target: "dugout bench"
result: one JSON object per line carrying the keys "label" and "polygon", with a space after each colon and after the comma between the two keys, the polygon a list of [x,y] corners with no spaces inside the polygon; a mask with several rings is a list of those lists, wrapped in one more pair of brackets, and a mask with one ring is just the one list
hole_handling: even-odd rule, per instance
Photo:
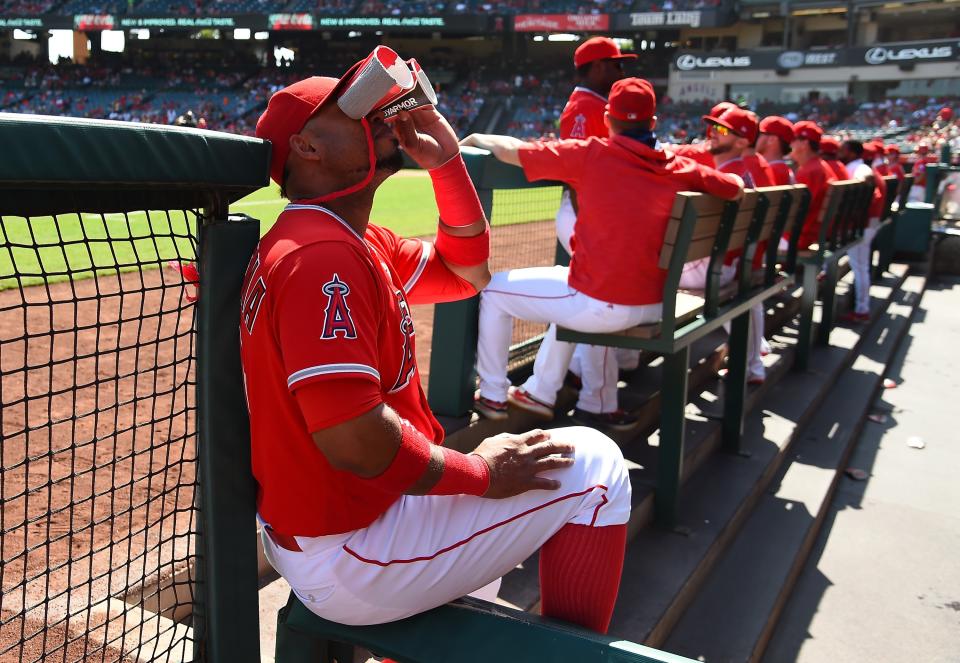
{"label": "dugout bench", "polygon": [[[664,237],[659,266],[668,271],[662,297],[663,307],[661,321],[610,334],[585,333],[558,327],[557,338],[565,341],[649,351],[661,354],[664,359],[661,390],[660,439],[654,508],[657,525],[668,527],[675,525],[683,462],[690,345],[727,323],[731,323],[721,442],[726,451],[739,452],[744,416],[749,315],[750,308],[794,284],[794,274],[777,270],[776,251],[781,237],[786,229],[794,229],[794,238],[808,208],[809,192],[803,184],[746,190],[741,201],[724,201],[702,193],[678,192]],[[709,268],[704,290],[695,293],[678,290],[685,263],[709,258]],[[734,250],[742,250],[737,278],[723,288],[719,279],[725,255]],[[761,270],[751,269],[760,243],[766,242],[766,266]]]}
{"label": "dugout bench", "polygon": [[881,224],[874,240],[874,247],[878,254],[877,264],[873,273],[873,280],[879,280],[884,272],[888,270],[895,252],[895,240],[900,219],[905,211],[911,189],[914,179],[913,175],[907,175],[898,182],[896,176],[888,176],[884,178],[887,185],[887,197]]}

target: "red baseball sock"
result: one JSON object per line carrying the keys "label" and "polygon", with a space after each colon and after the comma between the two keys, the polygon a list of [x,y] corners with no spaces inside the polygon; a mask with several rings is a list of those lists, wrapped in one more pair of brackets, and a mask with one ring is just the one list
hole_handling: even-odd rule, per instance
{"label": "red baseball sock", "polygon": [[600,633],[607,633],[619,587],[625,551],[626,525],[599,527],[571,524],[567,524],[543,545],[540,552],[541,611],[543,615],[577,624]]}

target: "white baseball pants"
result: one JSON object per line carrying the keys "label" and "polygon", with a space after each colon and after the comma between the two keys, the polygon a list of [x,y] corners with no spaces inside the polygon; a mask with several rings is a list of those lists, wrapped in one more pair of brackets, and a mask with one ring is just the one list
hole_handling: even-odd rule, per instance
{"label": "white baseball pants", "polygon": [[870,301],[872,242],[877,232],[879,225],[879,218],[871,218],[864,232],[862,241],[848,251],[849,260],[851,268],[854,273],[855,305],[855,312],[859,314],[867,314],[870,310]]}
{"label": "white baseball pants", "polygon": [[[639,324],[658,321],[661,314],[661,304],[635,306],[617,305],[595,299],[570,287],[567,283],[569,268],[559,266],[520,269],[497,273],[481,294],[477,369],[481,396],[497,401],[505,401],[510,383],[506,373],[514,318],[550,324],[535,361],[533,374],[523,386],[535,399],[553,405],[569,368],[575,345],[556,340],[556,325],[584,332],[604,333],[620,331]],[[613,349],[600,346],[583,346],[584,358],[583,364],[585,388],[581,392],[577,407],[596,413],[617,410],[617,366]]]}
{"label": "white baseball pants", "polygon": [[301,551],[297,552],[278,547],[265,531],[261,535],[266,556],[308,609],[325,619],[348,625],[366,625],[395,621],[436,607],[491,585],[535,552],[562,527],[569,523],[599,527],[625,524],[630,516],[630,481],[621,451],[612,440],[592,428],[576,427],[551,430],[552,438],[576,443],[574,465],[542,474],[562,481],[558,491],[534,490],[509,499],[495,500],[469,496],[403,496],[369,527],[343,534],[315,537],[295,537]]}

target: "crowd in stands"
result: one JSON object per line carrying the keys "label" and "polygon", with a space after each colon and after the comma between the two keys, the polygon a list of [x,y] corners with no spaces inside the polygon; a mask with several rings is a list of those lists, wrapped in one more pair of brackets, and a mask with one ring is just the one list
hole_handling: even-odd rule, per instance
{"label": "crowd in stands", "polygon": [[[194,54],[181,60],[177,53],[142,53],[139,61],[81,66],[26,63],[0,63],[0,110],[170,124],[189,109],[207,128],[252,135],[258,115],[273,92],[304,76],[304,72],[334,75],[360,57],[356,52],[328,52],[315,61],[299,61],[296,66],[263,67],[241,54],[231,55],[218,52],[208,62]],[[518,74],[490,68],[474,63],[461,63],[459,67],[446,63],[451,84],[436,84],[440,99],[439,108],[461,136],[473,131],[493,130],[527,139],[556,135],[558,120],[573,86],[566,68],[530,68],[529,73]],[[873,103],[858,103],[851,99],[817,99],[790,105],[762,102],[752,107],[761,116],[780,114],[790,119],[812,119],[824,126],[842,129],[887,129],[901,127],[931,126],[941,106],[960,107],[960,98],[893,98]],[[713,102],[709,100],[679,102],[663,96],[658,103],[658,136],[670,143],[690,142],[703,134],[702,114]],[[484,127],[474,126],[487,106],[499,111],[486,113]],[[942,140],[942,136],[911,137],[911,142]],[[441,66],[439,62],[424,63],[428,71]]]}
{"label": "crowd in stands", "polygon": [[646,12],[703,9],[717,6],[724,0],[572,0],[0,0],[0,16],[30,16],[48,13],[60,15],[89,14],[121,14],[199,16],[284,12],[308,12],[330,15],[344,15],[399,16],[480,13],[499,15],[568,13],[579,14],[623,13],[633,11]]}

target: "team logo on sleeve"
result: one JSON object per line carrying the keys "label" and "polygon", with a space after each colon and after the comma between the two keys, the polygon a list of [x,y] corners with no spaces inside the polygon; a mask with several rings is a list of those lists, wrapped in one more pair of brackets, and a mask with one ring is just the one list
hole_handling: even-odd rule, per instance
{"label": "team logo on sleeve", "polygon": [[322,339],[335,339],[341,332],[344,339],[357,339],[356,328],[347,301],[350,289],[346,283],[340,280],[339,276],[335,273],[332,280],[322,285],[322,292],[327,295],[327,302],[325,310],[324,324],[321,336]]}
{"label": "team logo on sleeve", "polygon": [[570,137],[573,138],[586,138],[586,116],[582,113],[575,116],[574,121],[574,125],[571,130]]}

